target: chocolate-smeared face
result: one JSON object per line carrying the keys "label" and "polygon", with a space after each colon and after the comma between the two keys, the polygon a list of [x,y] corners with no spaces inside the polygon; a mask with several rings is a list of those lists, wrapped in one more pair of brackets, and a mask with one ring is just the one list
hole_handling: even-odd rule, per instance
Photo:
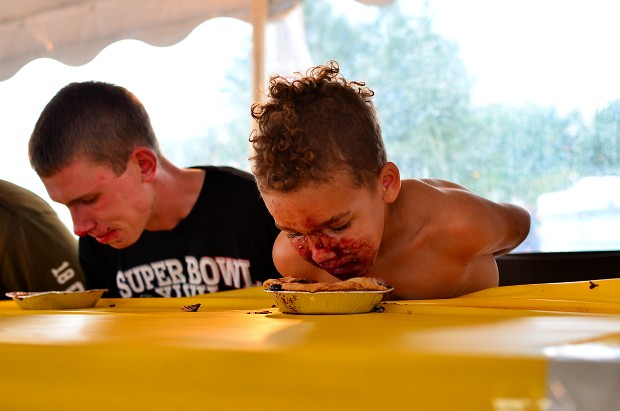
{"label": "chocolate-smeared face", "polygon": [[379,194],[367,187],[353,186],[347,175],[338,175],[330,183],[313,184],[288,193],[273,192],[263,193],[263,198],[277,225],[289,238],[291,245],[302,258],[340,279],[346,279],[364,275],[373,265],[379,249],[383,232],[384,216],[384,204]]}

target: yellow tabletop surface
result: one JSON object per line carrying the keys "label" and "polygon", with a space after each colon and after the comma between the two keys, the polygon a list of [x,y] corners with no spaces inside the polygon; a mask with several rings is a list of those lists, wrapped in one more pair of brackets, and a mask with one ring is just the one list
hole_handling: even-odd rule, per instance
{"label": "yellow tabletop surface", "polygon": [[[343,315],[309,315],[281,314],[275,307],[271,295],[258,288],[224,292],[190,298],[134,299],[101,299],[94,308],[74,310],[21,310],[14,301],[0,301],[0,352],[3,368],[0,378],[0,409],[12,410],[328,410],[371,410],[375,409],[475,411],[568,410],[608,411],[620,408],[620,279],[586,282],[500,287],[449,300],[393,301],[383,302],[384,312]],[[184,312],[181,306],[200,303],[198,312]]]}

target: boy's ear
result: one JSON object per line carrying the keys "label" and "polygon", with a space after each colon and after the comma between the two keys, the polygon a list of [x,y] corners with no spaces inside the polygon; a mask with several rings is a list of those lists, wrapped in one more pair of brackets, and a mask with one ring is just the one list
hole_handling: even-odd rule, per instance
{"label": "boy's ear", "polygon": [[382,168],[380,172],[380,178],[382,194],[383,198],[387,203],[391,203],[395,201],[398,196],[401,186],[400,173],[398,168],[395,164],[391,162],[387,162]]}
{"label": "boy's ear", "polygon": [[138,166],[144,182],[151,182],[154,180],[158,165],[158,159],[155,153],[150,149],[146,147],[138,147],[133,150],[130,158],[130,162],[132,162]]}

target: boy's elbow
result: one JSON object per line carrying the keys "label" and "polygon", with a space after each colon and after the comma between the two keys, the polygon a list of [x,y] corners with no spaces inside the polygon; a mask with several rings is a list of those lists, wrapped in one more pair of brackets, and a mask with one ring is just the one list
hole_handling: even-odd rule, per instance
{"label": "boy's elbow", "polygon": [[495,256],[506,254],[518,247],[527,237],[530,231],[531,225],[531,215],[523,208],[518,206],[514,206],[513,219],[512,228],[511,226],[510,234],[507,239],[508,246],[494,253]]}
{"label": "boy's elbow", "polygon": [[531,226],[531,216],[524,208],[514,205],[510,205],[511,208],[509,224],[503,242],[504,246],[493,253],[494,256],[498,256],[509,253],[521,244],[529,234]]}
{"label": "boy's elbow", "polygon": [[518,207],[520,214],[517,221],[517,239],[518,243],[517,245],[524,241],[528,235],[530,231],[531,227],[531,216],[528,211],[523,208]]}

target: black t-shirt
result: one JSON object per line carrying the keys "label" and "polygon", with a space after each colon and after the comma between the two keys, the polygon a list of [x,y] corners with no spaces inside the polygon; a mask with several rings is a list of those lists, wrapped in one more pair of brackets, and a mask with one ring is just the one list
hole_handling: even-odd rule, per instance
{"label": "black t-shirt", "polygon": [[88,288],[109,288],[108,297],[180,297],[259,285],[266,279],[279,277],[272,261],[272,246],[279,232],[259,193],[253,175],[230,167],[198,167],[206,171],[203,187],[191,213],[171,231],[144,231],[138,241],[129,247],[118,250],[98,242],[90,236],[80,238],[79,244],[80,260],[85,273]]}

